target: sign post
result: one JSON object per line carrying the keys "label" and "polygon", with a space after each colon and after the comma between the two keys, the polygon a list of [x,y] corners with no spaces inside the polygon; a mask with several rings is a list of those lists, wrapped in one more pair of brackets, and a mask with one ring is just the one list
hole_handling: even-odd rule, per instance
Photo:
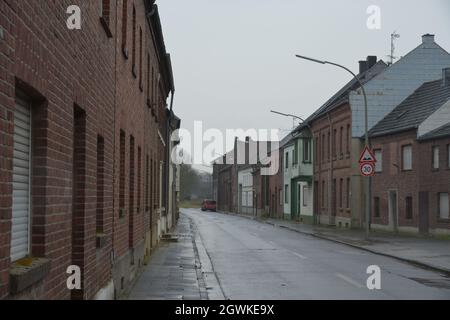
{"label": "sign post", "polygon": [[370,148],[368,144],[366,144],[364,149],[361,155],[359,160],[360,168],[361,175],[367,179],[366,188],[367,186],[366,195],[366,218],[365,216],[366,224],[366,238],[369,239],[370,210],[371,212],[370,200],[371,200],[370,196],[371,190],[370,192],[371,185],[370,181],[371,177],[375,174],[375,165],[377,161],[374,154]]}

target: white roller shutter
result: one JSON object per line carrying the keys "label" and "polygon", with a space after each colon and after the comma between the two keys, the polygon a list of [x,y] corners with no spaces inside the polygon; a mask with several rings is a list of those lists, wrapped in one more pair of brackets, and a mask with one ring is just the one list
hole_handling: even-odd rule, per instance
{"label": "white roller shutter", "polygon": [[11,251],[11,261],[15,261],[24,257],[29,254],[30,212],[30,176],[31,144],[31,112],[29,104],[17,98],[14,115],[14,142],[13,165],[13,193],[12,216]]}

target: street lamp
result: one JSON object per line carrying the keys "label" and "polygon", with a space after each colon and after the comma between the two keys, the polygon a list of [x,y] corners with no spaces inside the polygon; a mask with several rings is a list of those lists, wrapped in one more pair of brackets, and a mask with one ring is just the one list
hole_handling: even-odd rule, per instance
{"label": "street lamp", "polygon": [[[345,70],[351,74],[361,87],[364,98],[365,123],[365,144],[368,148],[369,145],[368,124],[368,109],[367,96],[364,87],[362,83],[355,73],[354,73],[349,69],[339,64],[327,61],[321,60],[299,55],[296,55],[296,57],[302,59],[321,64],[327,64],[335,66]],[[370,188],[371,184],[371,179],[372,178],[368,177],[365,182],[366,182],[366,190],[365,213],[365,217],[366,223],[365,227],[366,231],[366,238],[369,239],[369,232],[370,228],[369,224],[370,216],[370,208],[371,192]]]}

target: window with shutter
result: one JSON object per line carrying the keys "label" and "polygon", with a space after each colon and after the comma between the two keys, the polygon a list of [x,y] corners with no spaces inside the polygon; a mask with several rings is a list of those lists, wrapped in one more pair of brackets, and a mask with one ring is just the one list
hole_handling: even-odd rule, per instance
{"label": "window with shutter", "polygon": [[29,103],[17,98],[14,116],[14,142],[13,165],[13,191],[11,245],[11,261],[15,261],[25,257],[29,254],[30,210],[30,172],[31,168],[30,164],[31,158],[31,109]]}

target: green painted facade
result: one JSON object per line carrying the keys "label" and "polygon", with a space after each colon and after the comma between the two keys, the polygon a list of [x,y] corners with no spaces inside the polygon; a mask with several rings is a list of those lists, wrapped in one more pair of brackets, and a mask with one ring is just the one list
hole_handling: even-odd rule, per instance
{"label": "green painted facade", "polygon": [[313,149],[312,140],[309,133],[306,129],[295,136],[283,149],[284,162],[283,169],[284,192],[288,191],[288,196],[284,195],[284,208],[285,218],[308,223],[313,223]]}

